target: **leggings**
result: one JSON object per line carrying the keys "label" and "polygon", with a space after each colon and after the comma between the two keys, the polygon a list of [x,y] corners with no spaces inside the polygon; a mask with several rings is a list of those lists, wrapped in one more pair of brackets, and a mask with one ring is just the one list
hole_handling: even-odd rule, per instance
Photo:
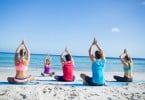
{"label": "leggings", "polygon": [[129,78],[125,76],[123,77],[118,76],[114,76],[114,79],[119,82],[132,82],[134,80],[131,78]]}
{"label": "leggings", "polygon": [[92,78],[88,76],[85,76],[85,81],[89,84],[87,85],[94,86],[104,86],[105,84],[106,83],[102,84],[99,84],[92,82]]}

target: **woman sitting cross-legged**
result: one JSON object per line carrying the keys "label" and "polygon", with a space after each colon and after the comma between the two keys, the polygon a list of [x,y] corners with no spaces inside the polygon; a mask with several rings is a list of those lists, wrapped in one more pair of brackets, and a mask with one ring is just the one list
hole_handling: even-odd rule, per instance
{"label": "woman sitting cross-legged", "polygon": [[[62,63],[63,76],[55,76],[55,79],[58,81],[62,81],[69,82],[74,81],[75,77],[74,76],[73,70],[74,72],[74,62],[73,58],[70,53],[67,49],[67,47],[62,53],[60,57],[61,65]],[[64,58],[65,55],[65,60]]]}
{"label": "woman sitting cross-legged", "polygon": [[[26,41],[22,41],[20,45],[18,47],[16,51],[14,61],[15,63],[15,67],[16,73],[15,77],[8,77],[7,79],[9,83],[24,83],[29,82],[35,79],[33,78],[35,77],[29,76],[27,78],[26,74],[30,60],[30,52],[25,42]],[[23,45],[25,49],[22,49],[22,47]],[[20,53],[20,57],[19,59],[19,55]]]}
{"label": "woman sitting cross-legged", "polygon": [[52,76],[56,73],[52,72],[51,71],[51,59],[49,55],[48,54],[44,60],[44,72],[40,74],[43,76]]}
{"label": "woman sitting cross-legged", "polygon": [[[94,40],[92,44],[89,49],[89,56],[92,63],[92,77],[90,77],[82,73],[80,76],[83,80],[85,82],[83,83],[91,86],[103,86],[105,83],[104,73],[105,63],[105,58],[103,50],[100,48],[95,38],[94,39]],[[92,52],[93,45],[94,46],[98,48],[99,49],[95,52],[95,56]]]}
{"label": "woman sitting cross-legged", "polygon": [[124,51],[120,56],[120,59],[123,65],[124,65],[123,70],[124,68],[124,77],[116,76],[114,76],[114,79],[119,82],[132,82],[133,80],[132,75],[132,71],[133,63],[132,59],[127,52],[127,51],[125,48]]}

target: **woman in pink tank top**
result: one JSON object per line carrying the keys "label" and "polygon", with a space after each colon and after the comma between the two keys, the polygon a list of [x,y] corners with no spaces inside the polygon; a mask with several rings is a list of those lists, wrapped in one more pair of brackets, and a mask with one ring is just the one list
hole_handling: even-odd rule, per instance
{"label": "woman in pink tank top", "polygon": [[[30,52],[24,40],[23,40],[16,50],[15,56],[14,59],[16,73],[15,77],[8,77],[7,79],[9,83],[22,83],[29,82],[35,79],[34,78],[34,77],[31,76],[27,77],[26,74],[30,60]],[[22,47],[22,46],[25,48],[24,50]],[[20,58],[19,56],[20,53]]]}
{"label": "woman in pink tank top", "polygon": [[[55,76],[55,79],[58,81],[64,81],[69,82],[74,81],[75,77],[74,76],[74,72],[73,74],[74,70],[74,61],[70,53],[67,49],[67,47],[62,53],[60,56],[60,59],[62,66],[63,75],[61,76]],[[64,60],[64,56],[65,54],[65,58]]]}

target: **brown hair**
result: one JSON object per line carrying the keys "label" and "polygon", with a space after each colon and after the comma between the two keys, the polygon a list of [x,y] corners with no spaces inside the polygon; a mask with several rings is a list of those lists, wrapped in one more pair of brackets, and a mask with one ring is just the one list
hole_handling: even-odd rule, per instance
{"label": "brown hair", "polygon": [[44,61],[47,62],[48,60],[49,65],[51,63],[51,59],[48,58]]}
{"label": "brown hair", "polygon": [[131,61],[131,58],[127,55],[124,57],[127,61]]}
{"label": "brown hair", "polygon": [[103,58],[103,52],[102,51],[98,51],[98,49],[95,53],[95,57],[96,59],[100,59]]}
{"label": "brown hair", "polygon": [[69,54],[68,53],[65,57],[66,61],[71,61],[71,55]]}

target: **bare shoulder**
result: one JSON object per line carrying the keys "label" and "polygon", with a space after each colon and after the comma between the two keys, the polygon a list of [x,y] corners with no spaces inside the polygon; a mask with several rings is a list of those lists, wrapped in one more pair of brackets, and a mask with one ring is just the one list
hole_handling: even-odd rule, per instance
{"label": "bare shoulder", "polygon": [[26,67],[27,66],[29,65],[29,60],[25,59],[24,58],[23,63]]}

